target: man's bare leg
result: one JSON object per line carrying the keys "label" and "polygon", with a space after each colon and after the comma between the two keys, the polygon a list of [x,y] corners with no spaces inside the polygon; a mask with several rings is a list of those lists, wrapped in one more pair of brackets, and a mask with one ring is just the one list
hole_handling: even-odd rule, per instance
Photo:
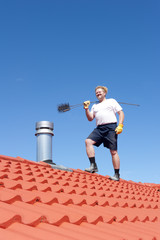
{"label": "man's bare leg", "polygon": [[112,161],[114,169],[120,169],[120,159],[117,151],[115,150],[110,150],[110,152],[112,157]]}
{"label": "man's bare leg", "polygon": [[116,174],[112,177],[109,178],[112,180],[119,181],[120,177],[119,171],[120,167],[120,161],[118,153],[116,150],[110,150],[110,152],[112,156],[112,161],[115,173]]}
{"label": "man's bare leg", "polygon": [[95,143],[96,142],[90,139],[86,139],[85,141],[86,147],[86,151],[88,158],[93,157],[95,157],[95,151],[93,146]]}
{"label": "man's bare leg", "polygon": [[98,172],[98,170],[95,160],[95,151],[93,146],[95,143],[96,142],[90,139],[86,139],[85,141],[86,147],[86,152],[90,162],[90,167],[85,169],[85,171],[92,173],[97,172]]}

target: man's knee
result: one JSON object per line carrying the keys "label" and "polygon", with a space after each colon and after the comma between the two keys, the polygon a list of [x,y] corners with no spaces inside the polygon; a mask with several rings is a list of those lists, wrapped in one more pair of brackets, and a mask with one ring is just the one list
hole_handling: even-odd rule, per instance
{"label": "man's knee", "polygon": [[85,141],[86,146],[93,145],[94,143],[94,141],[90,139],[87,138]]}
{"label": "man's knee", "polygon": [[90,139],[86,139],[85,142],[86,145],[89,145],[90,143]]}
{"label": "man's knee", "polygon": [[117,150],[110,150],[111,155],[114,156],[117,154]]}

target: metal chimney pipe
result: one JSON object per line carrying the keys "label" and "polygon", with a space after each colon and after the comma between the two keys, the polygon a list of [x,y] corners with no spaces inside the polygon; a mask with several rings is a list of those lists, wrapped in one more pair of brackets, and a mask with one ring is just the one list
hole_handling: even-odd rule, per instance
{"label": "metal chimney pipe", "polygon": [[36,122],[36,131],[35,136],[37,136],[37,162],[44,161],[48,160],[52,162],[52,136],[54,135],[53,132],[53,122],[45,121],[38,121],[40,122]]}

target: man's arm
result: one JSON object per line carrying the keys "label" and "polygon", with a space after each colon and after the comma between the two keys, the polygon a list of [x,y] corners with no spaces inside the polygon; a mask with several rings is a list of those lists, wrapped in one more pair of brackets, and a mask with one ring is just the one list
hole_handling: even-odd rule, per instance
{"label": "man's arm", "polygon": [[89,110],[90,101],[88,101],[90,100],[86,101],[83,103],[86,115],[88,120],[91,121],[95,118],[94,117],[93,112],[92,114]]}
{"label": "man's arm", "polygon": [[117,112],[119,116],[119,124],[117,128],[115,130],[116,134],[120,134],[123,130],[123,125],[124,117],[124,113],[121,109],[121,111]]}
{"label": "man's arm", "polygon": [[119,124],[123,124],[124,120],[124,113],[121,109],[121,111],[117,112],[119,116]]}
{"label": "man's arm", "polygon": [[85,109],[85,112],[88,120],[91,121],[95,118],[94,117],[93,113],[90,112],[89,109]]}

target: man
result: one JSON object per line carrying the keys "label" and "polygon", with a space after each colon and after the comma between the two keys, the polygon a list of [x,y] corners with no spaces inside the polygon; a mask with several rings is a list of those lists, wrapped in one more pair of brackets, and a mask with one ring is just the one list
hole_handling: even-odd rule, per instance
{"label": "man", "polygon": [[[122,108],[116,100],[111,98],[112,99],[106,99],[106,95],[108,91],[107,87],[101,86],[97,86],[95,90],[95,92],[96,96],[99,101],[98,103],[93,105],[90,112],[89,109],[90,101],[86,101],[83,103],[86,115],[88,120],[91,121],[95,118],[97,127],[92,132],[85,141],[86,147],[87,156],[88,156],[90,163],[90,167],[84,170],[91,173],[98,172],[98,170],[97,165],[95,161],[95,153],[93,145],[94,145],[98,147],[103,143],[104,147],[110,148],[110,152],[112,157],[112,161],[115,173],[113,177],[110,177],[111,180],[119,181],[120,177],[120,172],[119,174],[120,166],[120,161],[119,156],[117,150],[117,135],[121,133],[123,129],[124,114],[122,110]],[[118,113],[119,117],[119,123],[117,128],[117,122],[116,113]]]}

